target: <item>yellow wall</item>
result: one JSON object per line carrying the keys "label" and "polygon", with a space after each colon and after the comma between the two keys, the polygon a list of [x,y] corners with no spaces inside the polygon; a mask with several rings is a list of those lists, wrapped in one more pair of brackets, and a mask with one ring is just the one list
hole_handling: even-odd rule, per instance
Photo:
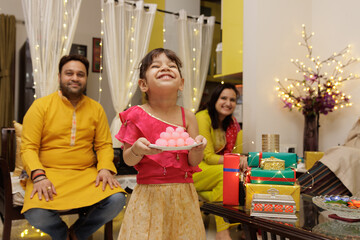
{"label": "yellow wall", "polygon": [[[163,25],[165,13],[164,13],[157,11],[156,12],[151,37],[149,45],[148,52],[156,48],[163,48]],[[148,3],[152,3],[157,4],[157,9],[165,10],[165,0],[146,0],[143,2]]]}
{"label": "yellow wall", "polygon": [[222,75],[229,75],[241,72],[243,71],[243,13],[243,0],[228,0],[223,2],[223,42],[222,65]]}
{"label": "yellow wall", "polygon": [[[221,42],[221,25],[219,24],[215,24],[214,28],[213,39],[210,62],[209,77],[210,78],[212,77],[211,76],[216,74],[216,54],[215,50],[218,43]],[[217,22],[221,22],[221,4],[219,3],[209,2],[205,1],[201,1],[201,5],[202,7],[211,8],[211,16],[215,16],[215,18]],[[213,79],[209,79],[207,80],[211,80]]]}

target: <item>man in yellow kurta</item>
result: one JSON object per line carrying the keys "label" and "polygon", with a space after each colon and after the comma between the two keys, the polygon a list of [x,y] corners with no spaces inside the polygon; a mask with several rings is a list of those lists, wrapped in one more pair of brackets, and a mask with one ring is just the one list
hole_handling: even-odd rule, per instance
{"label": "man in yellow kurta", "polygon": [[[116,216],[123,208],[126,198],[118,182],[113,176],[116,171],[113,161],[113,151],[110,131],[105,113],[101,105],[83,94],[86,88],[89,64],[87,59],[78,55],[72,55],[61,58],[59,65],[59,75],[60,91],[39,99],[34,102],[24,117],[21,153],[25,168],[29,176],[27,183],[24,204],[22,211],[25,217],[32,225],[51,236],[53,240],[78,239],[86,239],[99,228]],[[60,218],[58,211],[80,208],[82,213],[77,221],[69,228]]]}

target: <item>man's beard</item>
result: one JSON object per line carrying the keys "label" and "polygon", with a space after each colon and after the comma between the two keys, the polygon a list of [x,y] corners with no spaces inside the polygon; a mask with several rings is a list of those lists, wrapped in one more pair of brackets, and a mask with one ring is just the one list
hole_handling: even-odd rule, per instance
{"label": "man's beard", "polygon": [[62,95],[69,99],[76,99],[80,98],[85,91],[86,89],[86,84],[76,90],[75,90],[67,85],[68,84],[63,84],[61,80],[60,81],[60,89],[62,93]]}

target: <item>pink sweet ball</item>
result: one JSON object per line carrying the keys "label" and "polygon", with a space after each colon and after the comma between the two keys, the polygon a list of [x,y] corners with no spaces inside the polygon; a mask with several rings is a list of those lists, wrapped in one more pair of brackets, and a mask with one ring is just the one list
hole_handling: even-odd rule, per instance
{"label": "pink sweet ball", "polygon": [[192,145],[196,142],[192,139],[186,131],[182,127],[178,127],[175,129],[172,127],[167,127],[165,132],[161,132],[160,137],[160,138],[156,140],[155,144],[159,146],[178,147]]}
{"label": "pink sweet ball", "polygon": [[159,139],[156,140],[155,144],[159,146],[167,146],[168,144],[167,140],[159,138]]}
{"label": "pink sweet ball", "polygon": [[186,145],[185,144],[185,140],[181,138],[179,138],[178,140],[177,138],[176,145],[179,147]]}
{"label": "pink sweet ball", "polygon": [[185,141],[185,145],[190,146],[188,145],[193,145],[195,143],[194,139],[193,139],[190,137],[188,137]]}
{"label": "pink sweet ball", "polygon": [[167,140],[171,138],[171,134],[167,132],[163,132],[160,134],[160,138]]}
{"label": "pink sweet ball", "polygon": [[176,145],[176,140],[172,139],[169,139],[168,142],[168,146],[171,147],[175,147]]}
{"label": "pink sweet ball", "polygon": [[171,133],[175,131],[174,128],[169,126],[169,127],[166,128],[166,132],[169,133]]}
{"label": "pink sweet ball", "polygon": [[178,127],[174,130],[179,133],[180,133],[180,134],[184,132],[184,128],[180,127]]}
{"label": "pink sweet ball", "polygon": [[189,135],[187,132],[182,132],[180,136],[181,138],[186,139],[190,136]]}
{"label": "pink sweet ball", "polygon": [[171,138],[175,140],[177,140],[180,136],[181,135],[177,132],[175,131],[171,133]]}

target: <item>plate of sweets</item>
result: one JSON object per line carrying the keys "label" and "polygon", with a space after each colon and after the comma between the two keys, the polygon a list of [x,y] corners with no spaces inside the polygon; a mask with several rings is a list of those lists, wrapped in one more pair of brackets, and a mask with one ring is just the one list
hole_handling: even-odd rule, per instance
{"label": "plate of sweets", "polygon": [[343,196],[339,195],[325,195],[323,196],[317,196],[312,198],[313,202],[319,207],[325,210],[327,210],[335,214],[339,217],[346,219],[360,219],[360,198],[356,197]]}
{"label": "plate of sweets", "polygon": [[179,127],[175,128],[168,126],[170,127],[167,127],[165,132],[161,132],[160,137],[156,140],[155,144],[150,144],[149,147],[152,148],[159,149],[164,151],[183,150],[189,150],[193,148],[194,147],[201,145],[203,143],[196,143],[194,139],[190,137],[188,133],[184,130],[184,128]]}

